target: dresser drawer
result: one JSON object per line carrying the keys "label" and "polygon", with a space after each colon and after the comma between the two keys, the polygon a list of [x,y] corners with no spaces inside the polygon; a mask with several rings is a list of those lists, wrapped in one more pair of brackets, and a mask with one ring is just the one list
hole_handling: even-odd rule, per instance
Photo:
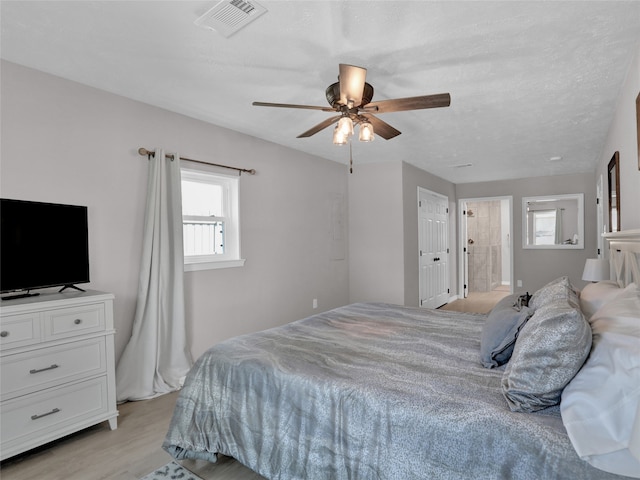
{"label": "dresser drawer", "polygon": [[4,356],[1,360],[0,383],[1,401],[49,387],[105,373],[106,369],[105,336],[67,344],[37,349],[24,353]]}
{"label": "dresser drawer", "polygon": [[49,390],[3,402],[1,406],[0,419],[2,426],[0,433],[1,444],[0,448],[3,452],[3,456],[10,455],[12,450],[21,450],[20,445],[25,444],[43,443],[50,439],[70,433],[86,426],[87,420],[103,417],[108,413],[107,396],[107,377],[103,376],[98,378]]}
{"label": "dresser drawer", "polygon": [[105,313],[103,304],[90,304],[57,309],[44,312],[44,322],[47,339],[56,339],[85,334],[105,329]]}
{"label": "dresser drawer", "polygon": [[3,316],[0,328],[0,348],[4,349],[25,346],[40,342],[40,337],[41,333],[40,326],[40,312]]}

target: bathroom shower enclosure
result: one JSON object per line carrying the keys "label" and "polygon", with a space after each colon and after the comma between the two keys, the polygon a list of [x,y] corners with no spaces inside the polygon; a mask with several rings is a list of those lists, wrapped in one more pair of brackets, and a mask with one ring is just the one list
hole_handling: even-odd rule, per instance
{"label": "bathroom shower enclosure", "polygon": [[511,197],[467,199],[460,201],[460,221],[462,244],[460,250],[462,258],[460,263],[461,267],[462,290],[464,298],[471,292],[489,292],[498,288],[511,290],[512,240],[512,202]]}

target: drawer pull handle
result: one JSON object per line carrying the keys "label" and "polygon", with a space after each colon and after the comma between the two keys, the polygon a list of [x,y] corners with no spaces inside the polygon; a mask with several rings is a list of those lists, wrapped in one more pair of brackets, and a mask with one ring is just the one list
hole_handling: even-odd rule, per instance
{"label": "drawer pull handle", "polygon": [[32,420],[36,420],[53,414],[60,412],[60,410],[59,408],[55,408],[49,412],[42,414],[36,415],[32,415],[31,418]]}
{"label": "drawer pull handle", "polygon": [[7,337],[9,336],[9,332],[7,331],[3,331],[1,332],[0,333],[0,337]]}
{"label": "drawer pull handle", "polygon": [[82,322],[82,320],[80,319],[75,319],[74,322],[76,325],[80,325]]}
{"label": "drawer pull handle", "polygon": [[50,370],[54,369],[59,368],[59,365],[55,364],[52,364],[51,366],[40,369],[32,369],[30,370],[30,374],[34,374]]}

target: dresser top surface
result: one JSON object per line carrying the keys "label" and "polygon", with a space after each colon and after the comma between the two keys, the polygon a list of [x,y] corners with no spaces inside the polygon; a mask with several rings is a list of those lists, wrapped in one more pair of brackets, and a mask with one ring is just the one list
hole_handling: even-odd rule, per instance
{"label": "dresser top surface", "polygon": [[92,290],[88,290],[84,292],[72,291],[43,293],[35,296],[13,299],[3,299],[0,303],[0,313],[7,314],[22,310],[34,308],[54,308],[57,306],[85,303],[93,301],[98,301],[113,300],[114,294]]}

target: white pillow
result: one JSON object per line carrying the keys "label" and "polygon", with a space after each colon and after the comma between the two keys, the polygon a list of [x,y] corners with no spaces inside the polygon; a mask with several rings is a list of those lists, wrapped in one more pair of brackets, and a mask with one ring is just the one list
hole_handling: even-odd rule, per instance
{"label": "white pillow", "polygon": [[593,315],[591,322],[594,335],[591,353],[584,365],[563,391],[560,407],[564,425],[578,455],[595,467],[612,473],[640,478],[640,289],[632,283],[616,297],[605,304]]}
{"label": "white pillow", "polygon": [[595,283],[589,283],[580,293],[579,301],[582,312],[587,320],[608,301],[614,298],[623,291],[615,281],[602,281]]}
{"label": "white pillow", "polygon": [[590,321],[593,333],[596,335],[606,332],[618,333],[625,335],[629,335],[640,338],[640,287],[633,282],[624,289],[613,299],[604,304],[599,310],[595,312]]}

